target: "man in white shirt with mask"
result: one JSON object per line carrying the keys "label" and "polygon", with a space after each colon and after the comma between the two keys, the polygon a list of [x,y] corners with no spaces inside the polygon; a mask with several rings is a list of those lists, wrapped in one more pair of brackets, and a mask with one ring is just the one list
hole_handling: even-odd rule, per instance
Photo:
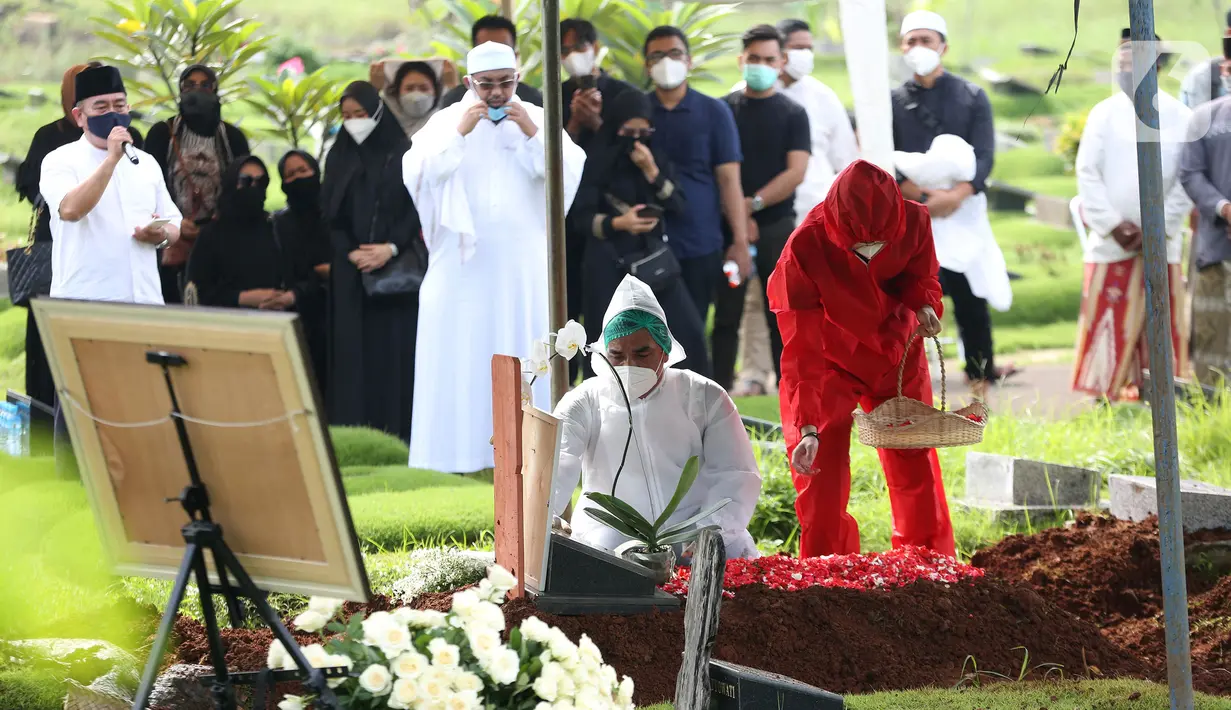
{"label": "man in white shirt with mask", "polygon": [[555,516],[563,514],[580,480],[583,495],[572,517],[572,537],[589,545],[612,552],[628,539],[583,512],[594,504],[583,496],[594,491],[613,495],[653,521],[671,500],[685,466],[692,457],[699,457],[700,470],[696,481],[667,524],[685,521],[725,498],[731,501],[699,525],[719,527],[728,559],[760,556],[747,529],[761,491],[761,479],[746,429],[731,399],[718,384],[693,372],[671,367],[686,358],[682,346],[670,335],[664,313],[651,289],[633,276],[625,276],[604,317],[603,342],[595,345],[594,368],[600,376],[587,380],[563,398],[554,413],[562,422],[562,439],[558,469],[553,486],[551,509]]}

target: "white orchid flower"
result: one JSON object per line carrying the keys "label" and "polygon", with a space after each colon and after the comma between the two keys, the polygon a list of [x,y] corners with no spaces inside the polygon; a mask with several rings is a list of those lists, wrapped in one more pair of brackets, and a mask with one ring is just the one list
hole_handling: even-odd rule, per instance
{"label": "white orchid flower", "polygon": [[532,348],[532,353],[530,361],[530,370],[534,377],[544,377],[548,375],[550,371],[550,360],[552,356],[552,350],[548,343],[541,341],[534,341]]}
{"label": "white orchid flower", "polygon": [[571,319],[555,336],[555,351],[566,360],[570,360],[585,349],[586,343],[586,332],[583,325]]}

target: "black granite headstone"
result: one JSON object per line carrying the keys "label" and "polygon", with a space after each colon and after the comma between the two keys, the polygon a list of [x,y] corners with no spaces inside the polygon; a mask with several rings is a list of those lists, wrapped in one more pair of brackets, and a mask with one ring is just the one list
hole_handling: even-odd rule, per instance
{"label": "black granite headstone", "polygon": [[546,580],[543,589],[536,592],[535,606],[548,613],[563,615],[609,614],[630,615],[658,610],[665,611],[679,610],[680,603],[677,598],[658,589],[650,572],[641,566],[553,532],[549,544]]}
{"label": "black granite headstone", "polygon": [[710,660],[711,695],[710,710],[843,710],[844,702],[842,697],[780,675],[760,671],[734,664]]}

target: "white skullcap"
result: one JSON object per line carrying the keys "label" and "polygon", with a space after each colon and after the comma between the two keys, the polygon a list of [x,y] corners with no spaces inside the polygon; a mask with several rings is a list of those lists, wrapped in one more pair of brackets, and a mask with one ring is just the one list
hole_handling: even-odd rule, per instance
{"label": "white skullcap", "polygon": [[482,72],[498,70],[517,70],[517,62],[513,48],[505,44],[489,41],[475,47],[467,54],[466,67],[468,73],[472,75]]}
{"label": "white skullcap", "polygon": [[942,16],[934,12],[928,11],[915,11],[907,15],[904,19],[901,27],[900,36],[904,36],[915,30],[929,30],[934,31],[946,37],[948,35],[946,22]]}

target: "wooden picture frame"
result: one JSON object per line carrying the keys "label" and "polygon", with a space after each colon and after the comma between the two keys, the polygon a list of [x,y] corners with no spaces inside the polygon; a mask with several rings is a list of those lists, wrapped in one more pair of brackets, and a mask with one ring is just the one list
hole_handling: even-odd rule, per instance
{"label": "wooden picture frame", "polygon": [[188,364],[169,370],[202,482],[208,491],[213,519],[221,525],[225,539],[253,580],[263,590],[369,602],[370,586],[296,315],[233,309],[188,308],[45,299],[31,301],[83,480],[108,557],[117,574],[174,579],[186,549],[181,532],[189,517],[174,498],[191,481],[171,414],[172,406],[162,367],[146,362],[147,351],[166,351],[182,356]]}
{"label": "wooden picture frame", "polygon": [[521,469],[523,502],[524,585],[537,592],[543,589],[546,582],[548,555],[553,517],[550,509],[554,481],[559,465],[559,455],[563,428],[559,419],[543,410],[528,405],[523,407],[522,434],[522,465]]}

